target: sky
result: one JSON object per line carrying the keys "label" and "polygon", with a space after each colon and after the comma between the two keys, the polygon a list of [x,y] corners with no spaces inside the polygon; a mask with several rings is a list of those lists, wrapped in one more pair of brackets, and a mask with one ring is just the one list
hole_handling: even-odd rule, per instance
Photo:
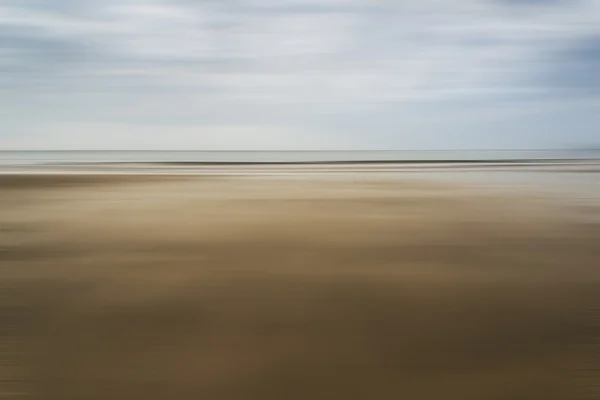
{"label": "sky", "polygon": [[233,150],[481,149],[511,149],[600,147],[600,0],[28,0],[0,0],[0,150],[20,149]]}

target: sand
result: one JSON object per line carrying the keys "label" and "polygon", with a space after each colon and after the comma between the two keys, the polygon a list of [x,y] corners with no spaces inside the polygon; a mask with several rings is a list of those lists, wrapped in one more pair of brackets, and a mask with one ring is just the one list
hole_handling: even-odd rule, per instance
{"label": "sand", "polygon": [[202,176],[4,176],[0,176],[0,260],[4,299],[0,321],[14,327],[0,338],[13,338],[13,352],[6,355],[3,377],[20,377],[16,389],[42,399],[170,400],[327,399],[501,400],[571,399],[594,395],[590,373],[600,321],[599,261],[600,208],[547,202],[524,196],[491,194],[449,183],[418,182],[250,179]]}

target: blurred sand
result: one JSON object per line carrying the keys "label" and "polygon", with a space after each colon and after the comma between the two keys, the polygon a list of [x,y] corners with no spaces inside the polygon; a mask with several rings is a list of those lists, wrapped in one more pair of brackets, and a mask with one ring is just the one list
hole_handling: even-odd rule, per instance
{"label": "blurred sand", "polygon": [[595,307],[599,306],[600,208],[552,204],[517,196],[486,195],[456,185],[418,182],[274,180],[192,176],[5,176],[0,176],[0,260],[4,287],[13,289],[13,299],[21,305],[16,332],[23,351],[20,357],[32,393],[42,399],[173,400],[301,399],[530,400],[573,399],[586,390],[583,373],[593,347]]}

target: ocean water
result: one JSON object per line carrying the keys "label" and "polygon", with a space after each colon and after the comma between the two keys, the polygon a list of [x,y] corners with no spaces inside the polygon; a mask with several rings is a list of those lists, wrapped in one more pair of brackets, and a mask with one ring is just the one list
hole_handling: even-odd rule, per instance
{"label": "ocean water", "polygon": [[0,165],[30,165],[84,163],[156,163],[160,162],[219,163],[252,163],[301,162],[315,162],[400,161],[472,161],[565,159],[600,159],[600,150],[590,150],[586,151],[576,150],[569,151],[559,150],[394,150],[387,151],[0,151]]}
{"label": "ocean water", "polygon": [[[249,178],[320,179],[357,179],[428,180],[452,182],[493,191],[512,191],[550,198],[567,199],[573,203],[600,205],[600,151],[517,150],[453,151],[180,151],[0,151],[0,174],[163,174],[236,176]],[[399,164],[344,165],[259,165],[261,163],[330,162],[397,161]],[[483,164],[452,164],[452,162],[485,161],[507,161],[511,160],[564,160],[559,163],[529,163],[525,164],[509,163],[490,168]],[[402,165],[402,161],[447,161],[435,165],[413,164]],[[214,165],[165,165],[159,163],[206,163]],[[219,163],[257,163],[257,165],[219,165]],[[118,163],[135,163],[125,165]]]}

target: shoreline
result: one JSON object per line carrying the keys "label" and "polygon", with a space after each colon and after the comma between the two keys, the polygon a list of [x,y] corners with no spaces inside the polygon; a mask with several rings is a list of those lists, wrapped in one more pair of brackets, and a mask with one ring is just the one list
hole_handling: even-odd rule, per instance
{"label": "shoreline", "polygon": [[426,159],[406,160],[336,160],[314,161],[146,161],[121,161],[87,162],[50,162],[35,164],[39,165],[142,165],[207,166],[244,166],[265,165],[269,166],[302,165],[364,165],[391,164],[403,165],[410,164],[447,164],[451,165],[458,164],[531,164],[582,163],[593,162],[600,163],[600,159],[581,159],[551,158],[549,159],[468,159],[464,160],[458,159],[442,159],[430,160]]}
{"label": "shoreline", "polygon": [[525,163],[509,162],[491,163],[477,162],[433,163],[409,162],[400,164],[384,162],[360,163],[331,162],[326,164],[320,163],[236,163],[136,162],[83,163],[32,165],[0,165],[0,191],[4,180],[24,179],[29,180],[85,180],[86,176],[92,179],[119,179],[132,180],[136,178],[149,179],[207,178],[214,179],[265,180],[294,181],[300,180],[315,181],[342,181],[431,182],[471,187],[480,192],[524,194],[529,196],[550,198],[562,201],[591,203],[600,202],[600,161],[565,160],[540,162],[528,159]]}
{"label": "shoreline", "polygon": [[363,168],[367,170],[378,170],[387,168],[404,169],[410,170],[414,169],[445,168],[483,168],[506,167],[531,167],[564,166],[574,167],[585,166],[596,166],[600,169],[600,159],[544,159],[482,160],[408,160],[394,161],[390,160],[342,161],[289,161],[285,162],[271,161],[250,162],[208,161],[132,161],[67,162],[13,163],[0,164],[0,173],[16,169],[35,170],[46,170],[54,168],[64,169],[87,168],[103,169],[126,168],[144,169],[157,168],[166,168],[173,169],[214,167],[226,169],[245,167],[249,170],[281,168],[287,170],[297,169],[302,170],[316,170],[323,168],[334,170],[354,171],[355,168]]}

